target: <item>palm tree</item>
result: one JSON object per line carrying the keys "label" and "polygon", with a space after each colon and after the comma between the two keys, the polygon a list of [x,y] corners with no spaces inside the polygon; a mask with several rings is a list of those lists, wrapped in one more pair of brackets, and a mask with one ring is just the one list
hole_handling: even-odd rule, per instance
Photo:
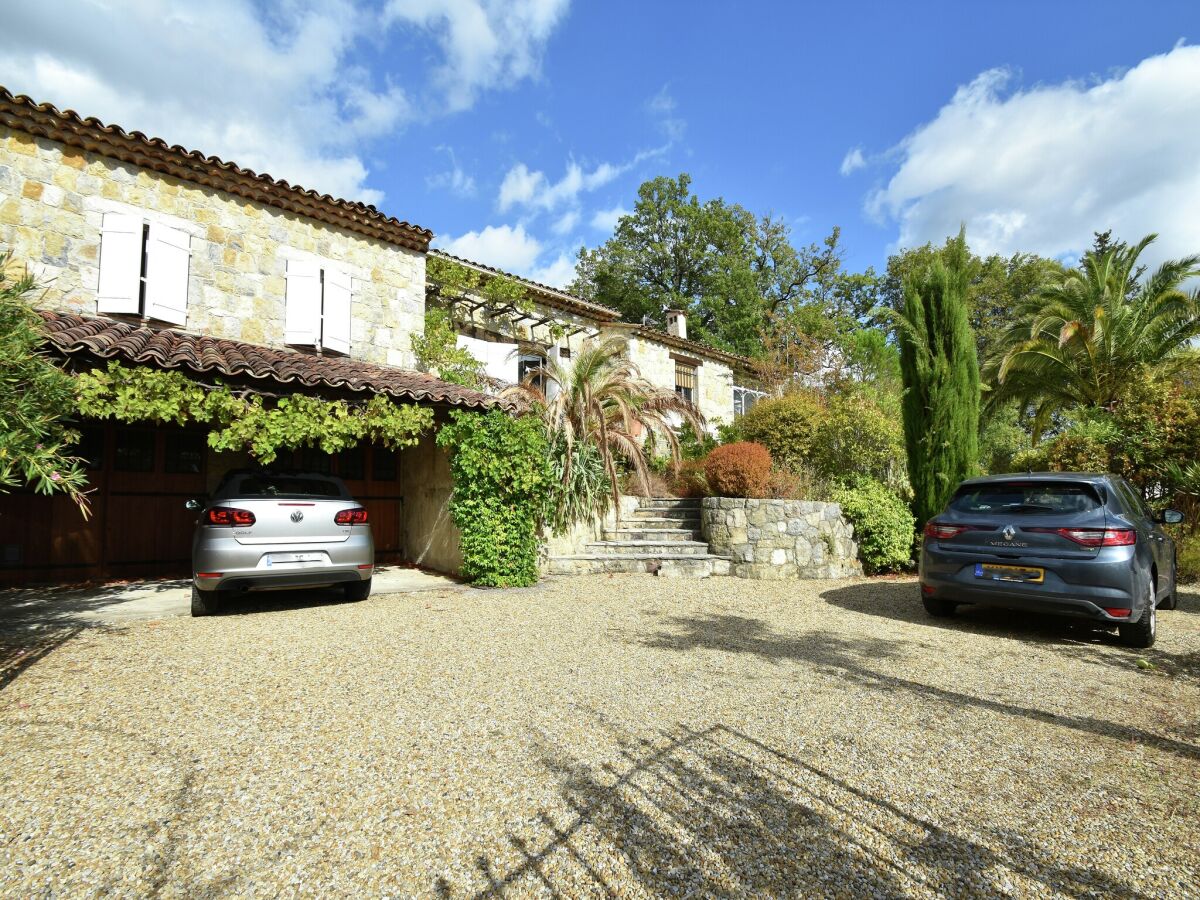
{"label": "palm tree", "polygon": [[[643,378],[635,365],[627,358],[625,340],[612,337],[604,342],[587,342],[566,367],[553,359],[544,368],[527,373],[524,382],[503,392],[510,396],[517,395],[540,408],[561,477],[563,494],[558,503],[557,525],[591,514],[610,501],[615,504],[619,495],[619,459],[630,464],[645,491],[649,491],[646,442],[650,435],[664,442],[675,463],[680,459],[679,441],[673,426],[676,417],[702,433],[705,421],[694,406],[675,392],[655,386]],[[591,497],[580,497],[588,484],[594,485]],[[585,469],[593,469],[601,478],[589,477]]]}
{"label": "palm tree", "polygon": [[1001,339],[983,373],[991,386],[988,409],[1012,398],[1034,407],[1035,440],[1055,412],[1074,407],[1111,408],[1123,390],[1147,376],[1170,376],[1200,362],[1200,351],[1192,343],[1200,334],[1200,289],[1184,290],[1183,283],[1200,275],[1200,254],[1165,262],[1148,278],[1142,280],[1138,258],[1158,236],[1151,233],[1134,246],[1101,240],[1085,255],[1079,267],[1047,285],[1014,310],[1014,322]]}

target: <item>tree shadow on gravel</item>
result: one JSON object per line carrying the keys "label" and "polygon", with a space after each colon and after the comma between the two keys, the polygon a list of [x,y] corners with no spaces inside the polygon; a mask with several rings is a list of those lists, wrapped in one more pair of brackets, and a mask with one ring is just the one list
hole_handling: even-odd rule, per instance
{"label": "tree shadow on gravel", "polygon": [[83,630],[81,626],[67,627],[30,627],[17,629],[7,628],[0,631],[0,690],[4,689],[30,667],[74,638]]}
{"label": "tree shadow on gravel", "polygon": [[[816,894],[895,897],[929,889],[946,896],[1011,894],[1013,879],[1070,895],[1140,896],[1130,885],[1099,870],[1065,865],[1016,834],[977,826],[993,847],[944,828],[738,730],[719,725],[696,729],[682,726],[641,737],[604,724],[619,749],[616,760],[597,765],[581,762],[554,746],[538,744],[544,766],[559,780],[569,815],[559,822],[546,813],[509,831],[506,839],[521,861],[506,866],[482,856],[476,866],[486,885],[477,898],[536,890],[558,897],[586,895],[627,896],[630,875],[647,894],[658,896],[808,896]],[[451,883],[441,879],[434,887],[443,897],[456,894]]]}
{"label": "tree shadow on gravel", "polygon": [[683,652],[700,649],[749,654],[772,662],[789,661],[804,664],[846,682],[881,692],[900,690],[953,707],[970,707],[1151,747],[1189,759],[1200,759],[1200,746],[1136,728],[1085,715],[1060,715],[1034,708],[968,694],[875,670],[870,663],[897,655],[906,642],[867,638],[847,638],[824,630],[787,635],[776,632],[760,620],[732,615],[710,614],[668,618],[664,623],[669,628],[640,642],[646,647]]}
{"label": "tree shadow on gravel", "polygon": [[160,579],[142,582],[124,582],[9,588],[0,590],[0,631],[35,626],[75,626],[78,614],[95,612],[129,599],[132,592],[158,593],[180,589],[190,584],[190,580],[178,579]]}
{"label": "tree shadow on gravel", "polygon": [[1118,645],[1117,634],[1095,626],[1088,622],[1064,617],[973,605],[959,606],[951,618],[933,618],[924,611],[916,581],[893,582],[876,581],[868,584],[857,584],[823,591],[820,596],[827,602],[853,612],[951,631],[1012,637],[1046,643],[1073,642],[1080,644]]}
{"label": "tree shadow on gravel", "polygon": [[[979,606],[960,606],[950,618],[933,618],[924,611],[914,582],[875,582],[868,585],[859,584],[825,591],[820,596],[827,602],[853,612],[957,632],[1013,638],[1039,643],[1059,655],[1090,664],[1128,671],[1138,669],[1138,660],[1145,660],[1154,667],[1144,670],[1151,674],[1165,675],[1187,681],[1200,682],[1200,652],[1174,652],[1158,647],[1132,650],[1121,645],[1115,632],[1097,628],[1088,623],[1063,617]],[[1191,586],[1180,591],[1178,609],[1159,612],[1160,639],[1163,631],[1170,628],[1172,618],[1200,606],[1200,594]],[[1097,647],[1112,647],[1119,652],[1096,652]]]}

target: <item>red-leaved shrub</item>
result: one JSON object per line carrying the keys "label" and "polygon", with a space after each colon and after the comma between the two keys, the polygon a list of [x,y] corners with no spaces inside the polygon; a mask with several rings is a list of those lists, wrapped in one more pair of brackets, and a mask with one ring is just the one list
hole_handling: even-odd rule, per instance
{"label": "red-leaved shrub", "polygon": [[680,465],[672,486],[673,493],[678,497],[695,498],[708,496],[710,492],[705,473],[705,464],[703,460],[684,460]]}
{"label": "red-leaved shrub", "polygon": [[705,475],[712,494],[716,496],[761,498],[768,497],[771,472],[771,457],[769,451],[760,444],[748,442],[739,442],[720,446],[710,453],[705,463]]}

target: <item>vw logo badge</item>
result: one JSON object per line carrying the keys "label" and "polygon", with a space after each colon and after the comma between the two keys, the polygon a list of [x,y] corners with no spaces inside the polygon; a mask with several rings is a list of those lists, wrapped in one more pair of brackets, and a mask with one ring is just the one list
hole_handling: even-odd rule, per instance
{"label": "vw logo badge", "polygon": [[301,522],[303,520],[304,516],[303,512],[299,510],[296,510],[291,513],[290,518],[292,522],[297,523]]}
{"label": "vw logo badge", "polygon": [[1002,534],[1005,540],[1011,541],[1015,537],[1016,529],[1012,525],[1008,525],[1003,529]]}

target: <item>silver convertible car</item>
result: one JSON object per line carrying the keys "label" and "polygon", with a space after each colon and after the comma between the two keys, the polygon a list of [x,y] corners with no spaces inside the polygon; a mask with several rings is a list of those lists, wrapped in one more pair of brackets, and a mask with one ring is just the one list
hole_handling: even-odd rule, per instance
{"label": "silver convertible car", "polygon": [[374,547],[367,510],[353,500],[340,478],[316,473],[238,470],[228,473],[208,501],[188,500],[186,508],[201,511],[195,527],[192,556],[193,578],[191,612],[194,617],[212,614],[234,592],[341,585],[348,600],[362,600],[369,596],[374,566]]}

